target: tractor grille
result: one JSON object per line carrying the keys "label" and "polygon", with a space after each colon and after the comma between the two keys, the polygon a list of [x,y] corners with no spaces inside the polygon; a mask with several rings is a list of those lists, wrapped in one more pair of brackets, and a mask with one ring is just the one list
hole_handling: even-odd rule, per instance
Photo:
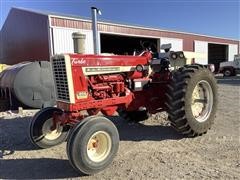
{"label": "tractor grille", "polygon": [[69,91],[67,75],[66,68],[66,63],[64,58],[60,58],[58,59],[52,59],[53,76],[54,76],[55,85],[57,96],[57,100],[70,102]]}

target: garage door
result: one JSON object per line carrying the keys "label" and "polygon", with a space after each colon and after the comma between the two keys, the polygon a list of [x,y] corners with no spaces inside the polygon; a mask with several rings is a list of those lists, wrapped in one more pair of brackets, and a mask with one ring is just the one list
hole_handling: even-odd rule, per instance
{"label": "garage door", "polygon": [[122,35],[111,34],[101,33],[100,35],[101,53],[111,53],[119,55],[132,55],[134,51],[142,52],[143,48],[143,46],[146,48],[150,46],[152,51],[155,52],[159,51],[158,50],[157,48],[158,42],[159,39],[155,38],[139,37],[130,36]]}
{"label": "garage door", "polygon": [[228,61],[233,61],[234,59],[234,54],[235,56],[238,52],[238,46],[233,44],[229,44],[228,59]]}
{"label": "garage door", "polygon": [[[172,45],[172,46],[171,50],[174,51],[182,51],[183,49],[183,41],[182,39],[168,38],[160,38],[160,42],[162,46],[162,44],[166,44],[171,43]],[[161,50],[162,52],[165,50]]]}
{"label": "garage door", "polygon": [[196,58],[195,59],[195,63],[204,64],[208,64],[208,42],[200,41],[194,41],[194,44],[195,52],[201,54],[201,56]]}

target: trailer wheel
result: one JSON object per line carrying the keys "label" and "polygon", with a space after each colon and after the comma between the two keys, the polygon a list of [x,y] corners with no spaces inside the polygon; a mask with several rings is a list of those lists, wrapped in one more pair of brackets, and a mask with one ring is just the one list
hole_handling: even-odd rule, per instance
{"label": "trailer wheel", "polygon": [[52,118],[54,112],[63,112],[60,109],[52,107],[48,107],[41,110],[32,117],[30,124],[29,132],[30,134],[30,138],[33,144],[40,148],[49,148],[53,146],[57,145],[65,141],[67,137],[69,129],[69,127],[67,126],[62,126],[58,124],[56,129],[54,130],[51,129],[53,123]]}
{"label": "trailer wheel", "polygon": [[118,150],[119,144],[119,136],[118,131],[114,124],[110,120],[105,117],[92,116],[88,118],[85,122],[78,125],[74,128],[68,140],[67,145],[67,152],[70,163],[77,171],[81,174],[89,175],[94,174],[104,169],[109,166],[116,154]]}
{"label": "trailer wheel", "polygon": [[200,65],[188,65],[178,70],[173,74],[172,81],[169,86],[168,92],[166,93],[167,99],[167,103],[169,118],[173,127],[178,131],[183,134],[187,135],[191,137],[201,135],[204,133],[206,133],[213,123],[215,116],[218,102],[217,97],[217,86],[216,81],[212,73],[207,69]]}

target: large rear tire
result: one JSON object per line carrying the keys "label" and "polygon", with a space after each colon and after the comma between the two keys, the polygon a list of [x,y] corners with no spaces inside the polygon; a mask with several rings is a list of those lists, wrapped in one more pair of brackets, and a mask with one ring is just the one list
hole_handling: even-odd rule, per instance
{"label": "large rear tire", "polygon": [[217,95],[217,84],[215,79],[212,73],[201,65],[187,65],[173,73],[172,81],[166,94],[167,98],[167,111],[169,115],[169,119],[172,125],[175,129],[181,133],[191,137],[201,135],[206,132],[210,128],[214,121],[218,102]]}
{"label": "large rear tire", "polygon": [[30,138],[33,144],[39,148],[49,148],[56,145],[60,144],[65,141],[68,135],[69,127],[70,126],[62,126],[58,124],[56,129],[54,130],[51,129],[53,124],[53,119],[52,121],[53,113],[56,112],[61,112],[63,111],[59,109],[54,107],[49,107],[41,110],[37,113],[34,116],[31,120],[30,125],[29,132]]}
{"label": "large rear tire", "polygon": [[78,125],[73,129],[67,143],[67,152],[70,163],[80,174],[91,175],[103,170],[108,166],[109,166],[116,154],[118,150],[119,144],[119,136],[118,131],[114,124],[108,119],[105,117],[93,116],[88,118],[85,122]]}

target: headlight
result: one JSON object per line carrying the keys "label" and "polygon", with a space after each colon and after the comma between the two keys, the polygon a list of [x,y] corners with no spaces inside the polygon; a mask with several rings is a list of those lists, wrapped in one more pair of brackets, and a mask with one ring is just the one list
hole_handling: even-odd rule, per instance
{"label": "headlight", "polygon": [[171,56],[172,59],[177,59],[177,54],[176,53],[172,53]]}
{"label": "headlight", "polygon": [[136,70],[139,72],[143,72],[144,68],[144,66],[140,64],[139,63],[136,67]]}
{"label": "headlight", "polygon": [[183,52],[180,52],[179,55],[180,58],[184,58],[184,56]]}

